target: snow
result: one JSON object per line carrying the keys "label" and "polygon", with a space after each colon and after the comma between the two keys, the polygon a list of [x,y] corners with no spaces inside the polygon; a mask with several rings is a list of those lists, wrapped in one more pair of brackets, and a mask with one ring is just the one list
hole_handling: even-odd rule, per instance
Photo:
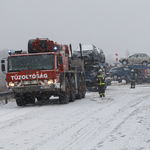
{"label": "snow", "polygon": [[65,105],[58,103],[57,98],[51,98],[50,102],[46,104],[40,105],[37,104],[24,107],[18,107],[13,99],[7,104],[1,103],[0,108],[0,149],[3,150],[76,150],[150,150],[150,84],[146,84],[136,85],[136,89],[130,89],[130,84],[123,83],[119,84],[114,82],[113,85],[109,86],[106,91],[106,97],[100,99],[97,92],[87,92],[85,98]]}

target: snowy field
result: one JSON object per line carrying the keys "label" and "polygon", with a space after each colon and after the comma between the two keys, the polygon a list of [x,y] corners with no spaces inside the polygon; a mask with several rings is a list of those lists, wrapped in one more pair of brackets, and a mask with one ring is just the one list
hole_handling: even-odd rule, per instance
{"label": "snowy field", "polygon": [[150,150],[150,84],[146,84],[136,85],[136,89],[130,89],[130,84],[119,84],[115,83],[107,88],[105,98],[100,99],[97,92],[87,92],[85,98],[65,105],[59,104],[57,99],[52,98],[51,102],[43,105],[36,104],[24,107],[18,107],[15,102],[15,100],[11,100],[7,105],[1,102],[0,109],[0,150]]}

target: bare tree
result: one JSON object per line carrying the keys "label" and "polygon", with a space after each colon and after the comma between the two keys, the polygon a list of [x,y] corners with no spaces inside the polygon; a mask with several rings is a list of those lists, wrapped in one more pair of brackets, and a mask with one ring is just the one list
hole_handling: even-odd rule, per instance
{"label": "bare tree", "polygon": [[125,55],[127,58],[130,54],[129,50],[127,49],[125,53]]}

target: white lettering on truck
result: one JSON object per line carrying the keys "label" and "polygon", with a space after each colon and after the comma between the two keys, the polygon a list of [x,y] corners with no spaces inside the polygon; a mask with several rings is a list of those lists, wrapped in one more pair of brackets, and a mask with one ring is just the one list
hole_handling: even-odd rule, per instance
{"label": "white lettering on truck", "polygon": [[36,79],[36,77],[38,77],[38,79],[45,78],[49,77],[48,76],[45,72],[45,74],[40,73],[42,74],[37,74],[37,76],[35,74],[30,75],[32,74],[28,75],[17,75],[11,76],[11,79],[13,80],[24,79],[22,80],[29,79]]}

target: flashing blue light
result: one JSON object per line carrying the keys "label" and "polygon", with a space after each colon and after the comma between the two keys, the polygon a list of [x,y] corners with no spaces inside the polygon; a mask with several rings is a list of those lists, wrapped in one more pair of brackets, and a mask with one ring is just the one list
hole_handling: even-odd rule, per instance
{"label": "flashing blue light", "polygon": [[11,50],[10,51],[9,49],[8,54],[11,55]]}
{"label": "flashing blue light", "polygon": [[54,50],[57,51],[57,47],[55,45]]}

